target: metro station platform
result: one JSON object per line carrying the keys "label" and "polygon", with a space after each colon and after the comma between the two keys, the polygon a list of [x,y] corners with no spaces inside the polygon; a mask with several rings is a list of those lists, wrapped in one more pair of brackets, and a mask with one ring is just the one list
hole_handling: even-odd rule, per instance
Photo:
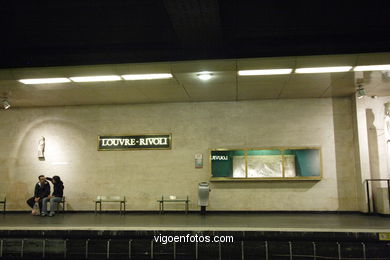
{"label": "metro station platform", "polygon": [[[358,213],[219,213],[214,212],[201,215],[197,212],[191,212],[187,215],[182,212],[150,213],[128,212],[124,215],[114,212],[105,212],[100,214],[88,213],[60,213],[53,217],[32,216],[27,213],[7,213],[0,216],[0,259],[39,259],[51,257],[73,259],[211,259],[215,260],[234,259],[246,260],[251,259],[369,259],[390,260],[390,218],[376,215],[365,215]],[[159,243],[154,240],[157,235],[170,236],[231,236],[235,240],[228,243]]]}
{"label": "metro station platform", "polygon": [[192,231],[282,231],[305,232],[390,232],[390,218],[376,215],[365,215],[357,213],[270,213],[220,213],[212,212],[202,216],[198,213],[192,212],[187,215],[180,212],[167,212],[163,214],[153,213],[136,213],[128,212],[124,215],[114,212],[105,212],[100,214],[88,213],[59,213],[53,217],[47,217],[33,216],[27,213],[12,213],[0,214],[0,230],[92,230],[100,231],[105,230],[119,230],[123,231],[146,230],[169,230]]}

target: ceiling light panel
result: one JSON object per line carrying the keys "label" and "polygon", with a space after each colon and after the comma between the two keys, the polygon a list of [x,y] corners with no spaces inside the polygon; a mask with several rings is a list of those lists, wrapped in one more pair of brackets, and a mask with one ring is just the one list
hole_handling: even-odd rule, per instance
{"label": "ceiling light panel", "polygon": [[96,82],[113,81],[117,81],[122,80],[120,76],[116,75],[108,75],[104,76],[92,76],[74,77],[70,77],[70,79],[74,82]]}
{"label": "ceiling light panel", "polygon": [[23,79],[17,80],[20,82],[24,84],[44,84],[61,83],[66,83],[71,81],[67,78],[36,78],[34,79]]}
{"label": "ceiling light panel", "polygon": [[266,75],[275,75],[290,74],[292,71],[293,70],[289,68],[287,69],[271,69],[253,70],[240,70],[238,71],[238,75],[243,76],[247,76]]}
{"label": "ceiling light panel", "polygon": [[341,72],[347,72],[351,70],[352,68],[352,66],[339,66],[335,67],[321,67],[303,68],[297,68],[295,71],[295,73],[322,73]]}
{"label": "ceiling light panel", "polygon": [[387,65],[374,65],[360,66],[356,66],[354,69],[354,71],[385,71],[390,70],[390,64],[385,64]]}
{"label": "ceiling light panel", "polygon": [[161,79],[165,79],[172,78],[173,76],[172,74],[168,73],[161,73],[157,74],[133,74],[121,75],[122,78],[126,80],[146,80]]}

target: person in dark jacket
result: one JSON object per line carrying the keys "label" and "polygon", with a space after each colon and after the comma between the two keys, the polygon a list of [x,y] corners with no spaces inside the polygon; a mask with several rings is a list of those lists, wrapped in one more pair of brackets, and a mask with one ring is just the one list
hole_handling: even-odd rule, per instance
{"label": "person in dark jacket", "polygon": [[49,216],[51,217],[54,216],[56,210],[59,202],[62,200],[64,187],[63,183],[60,178],[59,176],[53,176],[53,178],[51,178],[47,177],[46,179],[53,183],[54,189],[53,194],[43,199],[42,202],[42,207],[41,216],[46,216],[47,214],[47,202],[50,201],[50,212]]}
{"label": "person in dark jacket", "polygon": [[41,175],[38,177],[39,181],[35,186],[34,193],[34,197],[32,197],[27,200],[27,203],[32,209],[37,201],[41,210],[42,206],[43,199],[50,195],[50,186],[46,179],[44,175]]}

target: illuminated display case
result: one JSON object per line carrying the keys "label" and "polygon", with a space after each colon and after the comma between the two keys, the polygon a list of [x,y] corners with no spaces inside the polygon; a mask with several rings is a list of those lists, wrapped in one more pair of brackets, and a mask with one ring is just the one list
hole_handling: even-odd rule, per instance
{"label": "illuminated display case", "polygon": [[296,148],[284,147],[282,148],[267,148],[245,149],[215,149],[210,151],[211,181],[254,181],[277,180],[321,180],[322,176],[322,168],[321,149],[318,147],[312,147]]}

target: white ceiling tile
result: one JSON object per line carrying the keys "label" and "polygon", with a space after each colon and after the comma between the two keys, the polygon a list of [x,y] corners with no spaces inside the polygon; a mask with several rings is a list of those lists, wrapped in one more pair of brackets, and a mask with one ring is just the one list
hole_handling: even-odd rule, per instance
{"label": "white ceiling tile", "polygon": [[195,73],[203,71],[212,71],[216,72],[221,71],[236,71],[236,60],[202,60],[198,61],[190,61],[176,62],[172,62],[171,69],[172,69],[172,73]]}
{"label": "white ceiling tile", "polygon": [[368,65],[375,65],[386,64],[390,64],[390,53],[372,53],[370,54],[359,54],[357,60],[357,66]]}
{"label": "white ceiling tile", "polygon": [[352,66],[356,65],[357,55],[319,55],[317,56],[307,56],[297,57],[296,60],[296,68],[318,67],[324,67],[345,66]]}
{"label": "white ceiling tile", "polygon": [[276,58],[260,58],[238,59],[237,64],[238,70],[246,70],[265,69],[269,69],[290,68],[294,68],[295,66],[295,57],[280,57]]}
{"label": "white ceiling tile", "polygon": [[227,71],[213,71],[211,72],[212,76],[209,80],[202,80],[197,77],[198,73],[195,72],[191,73],[176,73],[174,74],[179,83],[186,86],[189,85],[205,86],[209,85],[227,83],[235,83],[237,79],[237,75],[235,72]]}
{"label": "white ceiling tile", "polygon": [[139,88],[137,89],[151,101],[149,102],[186,102],[190,101],[188,96],[184,89],[185,88],[180,87],[164,86],[150,86],[152,87],[144,88]]}
{"label": "white ceiling tile", "polygon": [[185,87],[190,97],[191,101],[220,101],[222,100],[227,101],[227,100],[231,101],[236,100],[236,84],[231,83],[229,84],[218,84],[199,86],[201,85],[189,85]]}

